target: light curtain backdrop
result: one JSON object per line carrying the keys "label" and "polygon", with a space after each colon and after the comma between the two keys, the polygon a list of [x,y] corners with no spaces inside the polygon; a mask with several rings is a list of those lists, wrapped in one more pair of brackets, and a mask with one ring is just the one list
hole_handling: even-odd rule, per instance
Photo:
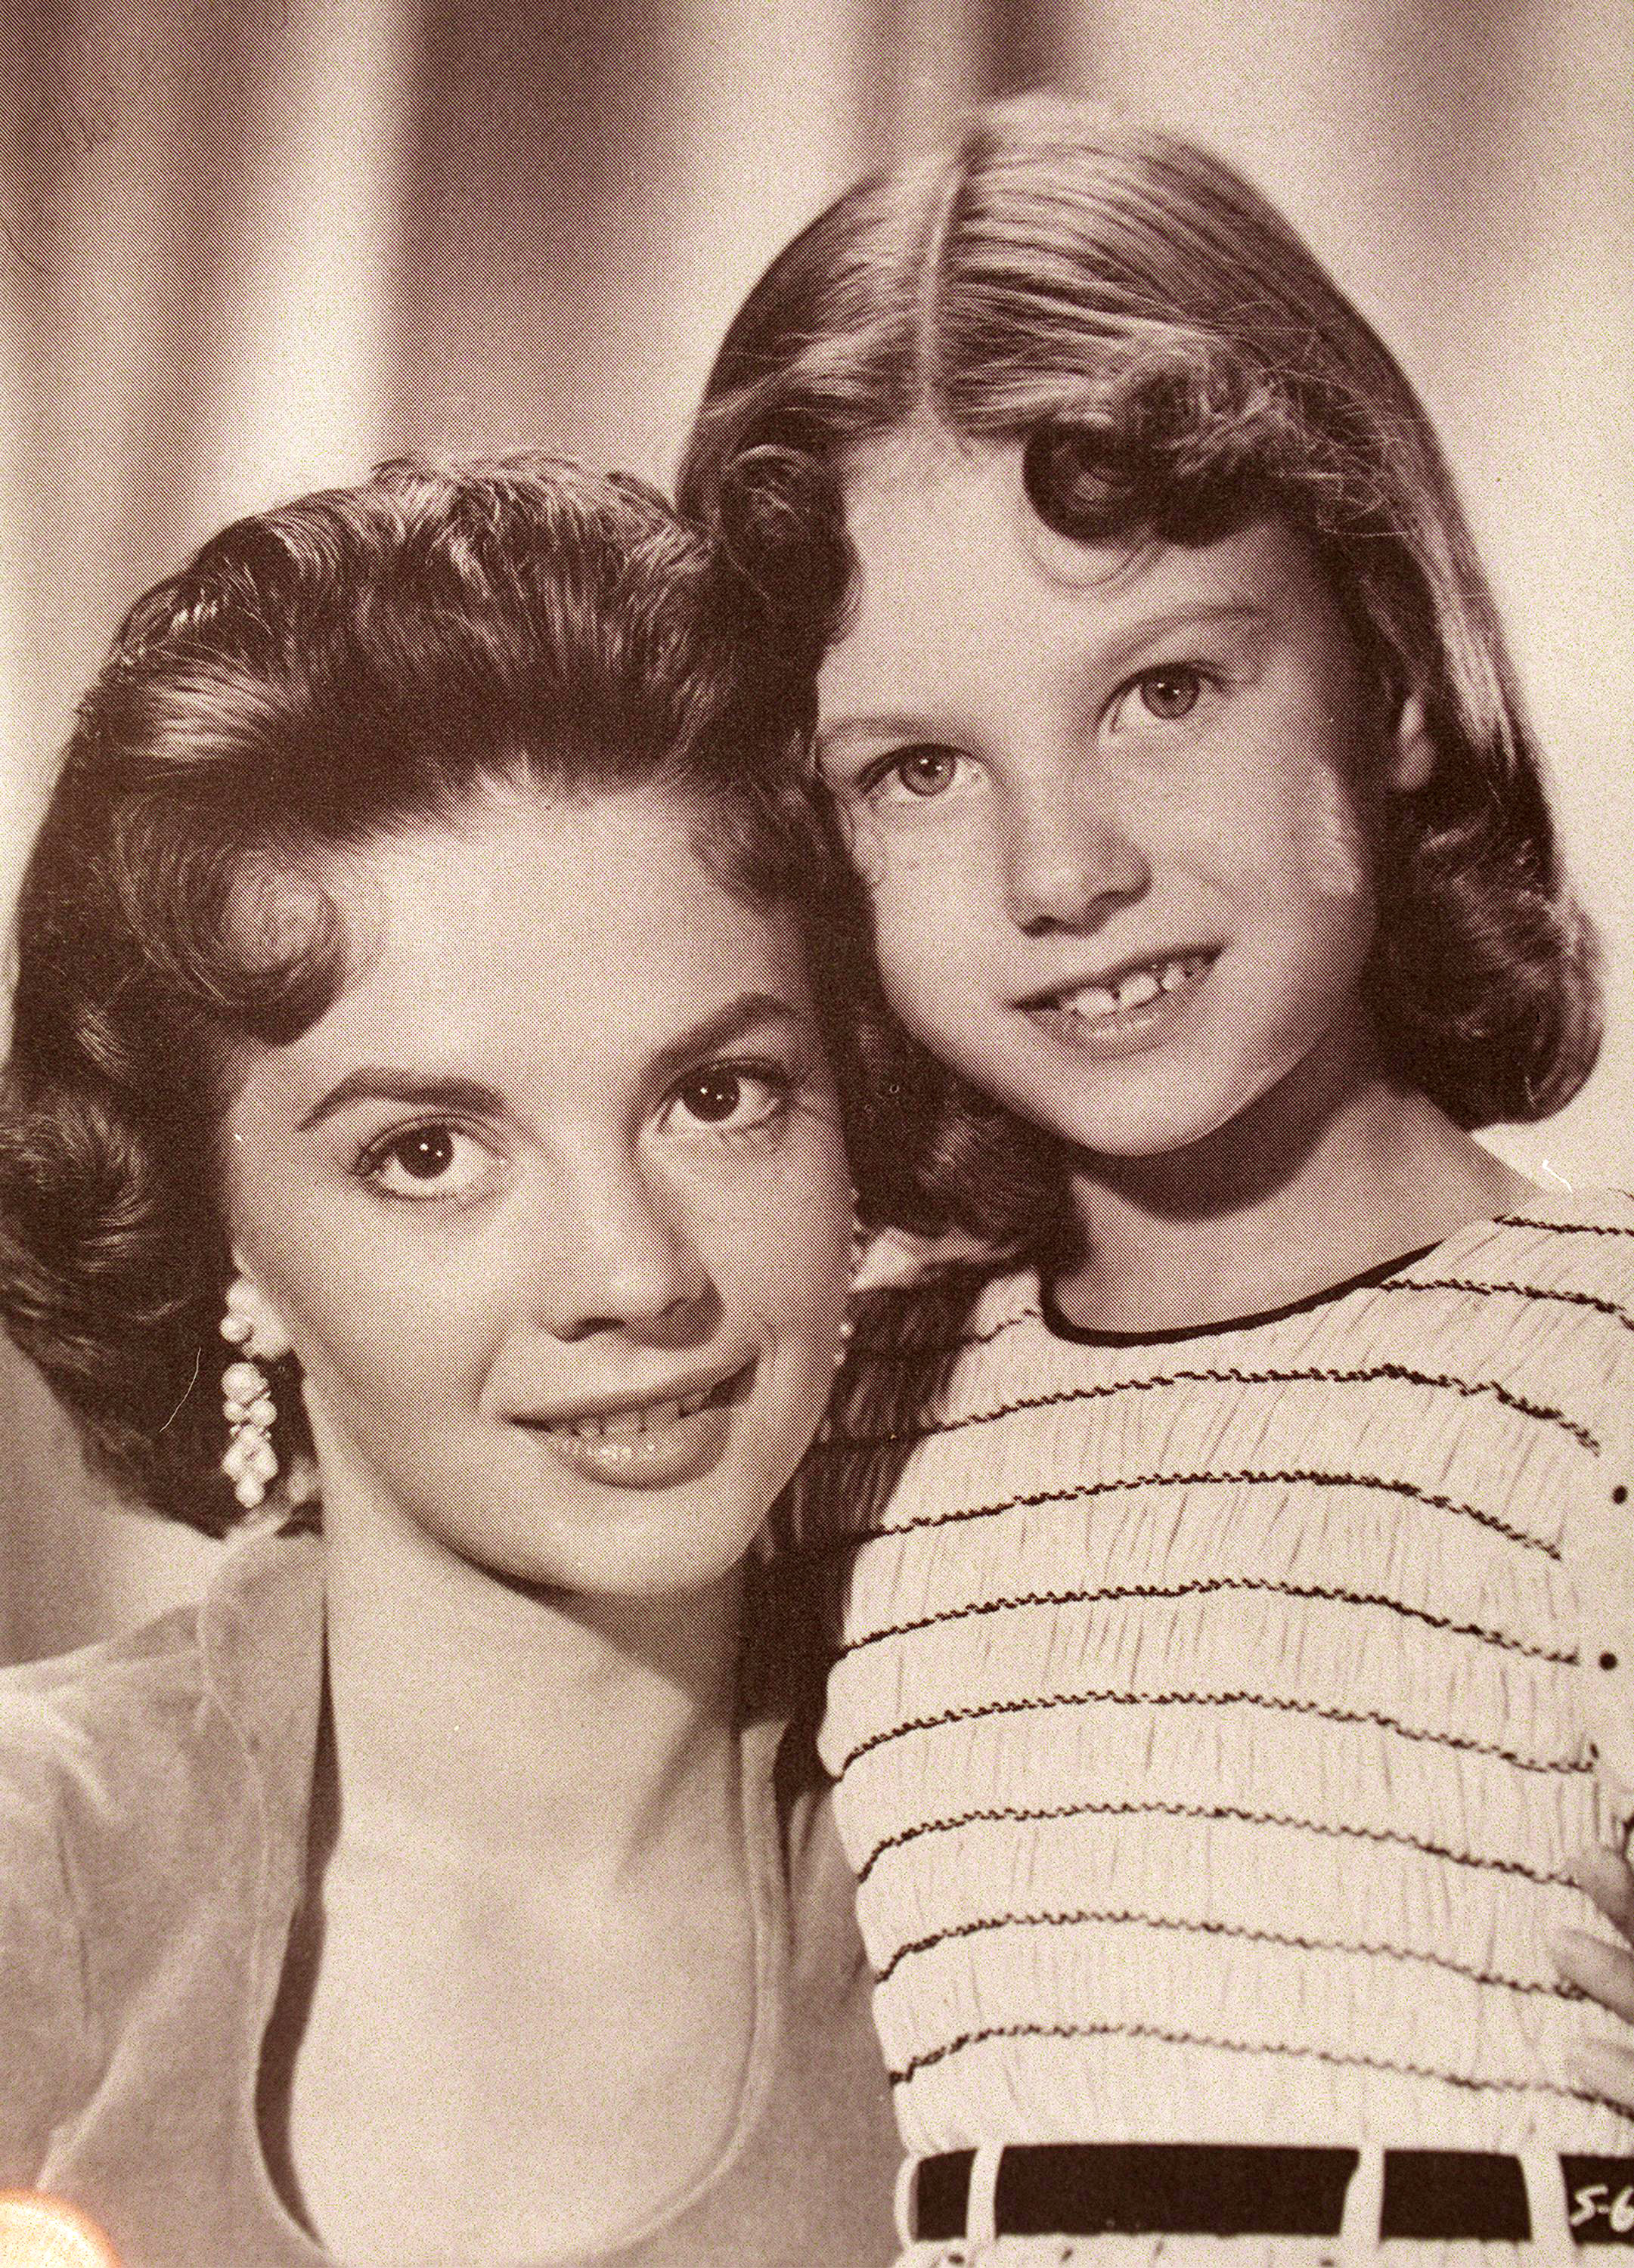
{"label": "light curtain backdrop", "polygon": [[[666,479],[725,320],[773,250],[860,167],[924,143],[973,100],[1040,85],[1098,95],[1211,142],[1279,201],[1398,350],[1438,416],[1505,605],[1586,893],[1609,939],[1613,1042],[1591,1090],[1559,1120],[1505,1146],[1543,1178],[1624,1181],[1634,1067],[1634,673],[1628,648],[1630,392],[1630,183],[1634,178],[1634,4],[1623,0],[11,0],[0,29],[0,910],[4,909],[70,708],[123,605],[225,519],[312,486],[351,479],[397,448],[539,443]],[[0,1343],[0,1656],[28,1657],[108,1631],[194,1590],[217,1547],[105,1505],[26,1366]]]}

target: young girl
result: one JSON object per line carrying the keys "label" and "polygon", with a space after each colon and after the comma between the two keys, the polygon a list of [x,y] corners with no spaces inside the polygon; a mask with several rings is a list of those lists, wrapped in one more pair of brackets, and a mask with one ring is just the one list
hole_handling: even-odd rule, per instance
{"label": "young girl", "polygon": [[[1581,2001],[1549,1960],[1549,1933],[1587,1918],[1572,1854],[1612,1839],[1634,1775],[1634,1587],[1623,1546],[1634,1471],[1634,1204],[1533,1189],[1467,1130],[1558,1108],[1587,1074],[1598,1036],[1591,946],[1562,883],[1549,817],[1487,591],[1426,417],[1390,356],[1274,212],[1212,157],[1075,108],[1032,101],[985,114],[949,157],[852,189],[778,258],[728,335],[689,450],[682,500],[721,526],[762,603],[821,659],[821,769],[849,821],[902,1044],[880,1073],[912,1138],[897,1223],[976,1233],[1011,1259],[887,1300],[828,1455],[856,1548],[826,1729],[902,2131],[920,2161],[901,2211],[924,2261],[1056,2262],[1115,2232],[1128,2258],[1219,2246],[1310,2258],[1335,2240],[1631,2241],[1634,2140],[1617,2067],[1585,2053]],[[1579,1981],[1615,2001],[1617,1957],[1580,1937],[1564,1955]],[[925,1360],[944,1371],[929,1422],[901,1418]],[[894,1494],[866,1487],[884,1451],[906,1466]],[[1627,1880],[1604,1858],[1593,1877],[1613,1904]]]}

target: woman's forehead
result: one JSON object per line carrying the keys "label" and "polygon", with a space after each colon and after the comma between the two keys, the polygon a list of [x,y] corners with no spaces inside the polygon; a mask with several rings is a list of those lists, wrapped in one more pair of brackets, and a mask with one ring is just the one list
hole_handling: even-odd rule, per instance
{"label": "woman's forehead", "polygon": [[333,909],[343,940],[343,981],[325,1013],[294,1045],[316,1060],[397,1044],[450,1055],[490,1047],[518,1064],[659,1044],[669,1029],[753,981],[804,1000],[803,956],[792,917],[753,904],[719,882],[697,853],[698,814],[688,802],[650,789],[570,798],[524,788],[445,817],[401,828],[290,880],[289,907],[312,906],[315,886]]}

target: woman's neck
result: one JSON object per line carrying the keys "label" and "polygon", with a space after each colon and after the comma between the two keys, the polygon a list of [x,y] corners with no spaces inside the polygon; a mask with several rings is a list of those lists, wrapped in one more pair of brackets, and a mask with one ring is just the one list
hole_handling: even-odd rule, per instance
{"label": "woman's neck", "polygon": [[1394,1087],[1373,1070],[1317,1065],[1200,1144],[1159,1158],[1093,1160],[1075,1176],[1073,1185],[1084,1260],[1056,1284],[1056,1300],[1067,1320],[1085,1329],[1140,1331],[1203,1326],[1264,1311],[1343,1282],[1369,1267],[1438,1241],[1459,1228],[1524,1198],[1531,1185],[1467,1135],[1423,1094]]}
{"label": "woman's neck", "polygon": [[331,1469],[325,1472],[328,1668],[338,1845],[379,1859],[537,1880],[542,1860],[559,1891],[574,1880],[594,1899],[654,1862],[671,1839],[737,1836],[736,1676],[738,1593],[735,1580],[681,1599],[582,1601],[509,1582],[454,1553],[406,1515]]}

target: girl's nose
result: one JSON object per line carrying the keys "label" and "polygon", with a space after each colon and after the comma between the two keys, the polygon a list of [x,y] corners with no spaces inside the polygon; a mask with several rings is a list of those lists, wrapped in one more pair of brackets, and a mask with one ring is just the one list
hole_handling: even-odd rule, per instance
{"label": "girl's nose", "polygon": [[1078,798],[1046,792],[1015,799],[1002,818],[1001,858],[1005,905],[1013,923],[1030,936],[1053,930],[1094,931],[1118,905],[1140,897],[1151,884],[1151,869],[1144,852],[1113,815]]}
{"label": "girl's nose", "polygon": [[572,1343],[602,1330],[621,1329],[666,1344],[689,1344],[711,1331],[718,1300],[703,1255],[672,1197],[633,1164],[617,1174],[603,1171],[559,1188],[543,1239],[548,1253],[541,1270],[541,1319],[555,1337]]}

